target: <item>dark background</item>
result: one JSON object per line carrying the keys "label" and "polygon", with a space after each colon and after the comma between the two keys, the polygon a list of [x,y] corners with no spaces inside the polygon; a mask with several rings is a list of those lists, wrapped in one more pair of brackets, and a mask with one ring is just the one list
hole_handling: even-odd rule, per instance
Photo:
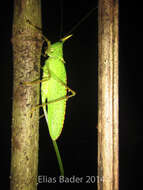
{"label": "dark background", "polygon": [[[96,127],[97,123],[97,65],[98,61],[97,38],[98,25],[97,14],[97,8],[92,15],[74,31],[74,36],[64,44],[64,58],[67,63],[66,65],[68,80],[68,86],[76,91],[77,95],[68,101],[67,106],[67,110],[64,127],[62,134],[58,141],[59,146],[63,160],[66,174],[68,176],[74,175],[79,177],[92,176],[97,176],[96,168],[97,162],[97,131]],[[142,13],[139,4],[132,1],[126,1],[125,5],[123,1],[120,4],[120,41],[119,45],[120,49],[120,64],[119,68],[120,72],[120,126],[120,189],[124,190],[129,189],[138,189],[142,183],[142,162],[143,158],[142,153],[142,147],[143,143],[142,134],[142,89],[142,48],[141,44],[142,24]],[[13,78],[12,55],[12,47],[11,43],[13,11],[13,2],[9,0],[4,2],[1,8],[1,67],[0,71],[1,91],[1,114],[0,119],[1,131],[0,135],[1,155],[1,184],[5,189],[9,189],[10,158],[11,115],[12,115],[12,82]],[[55,154],[48,131],[45,120],[43,118],[40,123],[39,175],[54,176],[58,176],[59,172]],[[43,29],[44,33],[53,43],[60,39],[60,29],[61,25],[60,12],[60,1],[56,0],[50,1],[42,0],[43,22]],[[89,11],[94,7],[97,7],[97,2],[87,0],[83,1],[76,1],[76,4],[68,1],[63,2],[63,36]],[[38,189],[44,189],[48,184],[40,184]]]}

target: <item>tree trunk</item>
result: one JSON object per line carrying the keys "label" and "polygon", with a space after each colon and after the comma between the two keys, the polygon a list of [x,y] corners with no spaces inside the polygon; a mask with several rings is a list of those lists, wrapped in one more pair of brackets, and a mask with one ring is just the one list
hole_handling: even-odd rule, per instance
{"label": "tree trunk", "polygon": [[118,0],[99,0],[99,7],[98,18],[99,32],[98,43],[99,53],[98,84],[98,107],[99,105],[98,114],[98,178],[99,176],[98,185],[98,190],[118,190],[118,171],[119,173],[118,164],[118,145],[119,147],[118,140]]}
{"label": "tree trunk", "polygon": [[32,85],[24,85],[23,82],[32,81],[40,78],[40,61],[41,49],[42,45],[41,34],[29,24],[28,25],[27,18],[35,25],[41,27],[41,0],[14,0],[14,9],[13,32],[12,40],[13,48],[13,109],[12,120],[11,155],[11,190],[37,190],[38,159],[38,150],[39,128],[39,111],[38,109],[31,113],[31,109],[36,105],[39,104],[39,94],[40,90],[38,84]]}

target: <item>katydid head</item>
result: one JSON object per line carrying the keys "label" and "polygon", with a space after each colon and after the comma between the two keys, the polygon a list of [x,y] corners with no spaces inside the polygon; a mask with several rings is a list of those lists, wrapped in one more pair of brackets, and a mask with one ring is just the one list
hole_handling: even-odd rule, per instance
{"label": "katydid head", "polygon": [[60,57],[58,58],[63,57],[63,49],[62,51],[63,47],[63,43],[61,42],[57,42],[52,44],[51,44],[50,48],[49,48],[47,53],[49,57],[55,57],[53,58]]}
{"label": "katydid head", "polygon": [[49,49],[46,50],[48,50],[47,53],[49,57],[57,57],[62,58],[63,56],[63,43],[73,35],[69,35],[61,39],[59,40],[61,41],[51,44]]}

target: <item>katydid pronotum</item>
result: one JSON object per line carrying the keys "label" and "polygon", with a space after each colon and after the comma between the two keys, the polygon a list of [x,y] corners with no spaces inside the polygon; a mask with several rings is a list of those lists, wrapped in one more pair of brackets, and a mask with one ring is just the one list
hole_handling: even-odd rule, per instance
{"label": "katydid pronotum", "polygon": [[[62,162],[61,158],[56,141],[60,135],[61,134],[64,122],[66,106],[66,101],[71,97],[75,96],[76,92],[71,89],[67,86],[67,81],[66,72],[64,64],[65,62],[63,58],[63,43],[73,35],[71,34],[70,34],[59,40],[60,41],[53,44],[43,35],[42,35],[44,39],[48,46],[45,50],[44,55],[49,57],[46,59],[45,64],[43,67],[43,73],[42,80],[38,80],[31,82],[26,82],[23,84],[27,85],[35,83],[41,83],[41,96],[42,104],[35,107],[33,110],[37,109],[35,108],[43,107],[44,115],[45,116],[49,131],[53,144],[56,154],[59,165],[61,175],[64,175],[64,171]],[[88,14],[83,17],[81,21],[76,25],[73,28],[69,33],[70,33],[78,27],[95,9],[94,7]],[[26,21],[32,26],[38,29],[40,29],[39,28],[33,25],[29,20]],[[68,96],[67,91],[71,93]]]}

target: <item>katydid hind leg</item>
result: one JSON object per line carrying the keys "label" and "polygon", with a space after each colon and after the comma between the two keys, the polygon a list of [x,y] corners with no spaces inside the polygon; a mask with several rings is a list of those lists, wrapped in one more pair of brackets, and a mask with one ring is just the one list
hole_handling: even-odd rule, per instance
{"label": "katydid hind leg", "polygon": [[[68,99],[73,96],[75,95],[73,94],[65,96],[64,96],[50,101],[43,104],[37,105],[34,107],[32,109],[30,113],[32,113],[38,108],[44,107],[48,105],[49,104],[61,101],[65,99],[67,100]],[[41,117],[41,116],[40,115],[40,117]]]}
{"label": "katydid hind leg", "polygon": [[[46,106],[49,104],[61,101],[65,99],[67,100],[72,97],[75,96],[75,92],[68,87],[67,89],[72,93],[71,95],[67,95],[59,98],[57,99],[52,100],[43,104],[37,105],[34,107],[32,109],[30,113],[32,114],[36,109]],[[42,117],[43,116],[40,116],[40,120]]]}

